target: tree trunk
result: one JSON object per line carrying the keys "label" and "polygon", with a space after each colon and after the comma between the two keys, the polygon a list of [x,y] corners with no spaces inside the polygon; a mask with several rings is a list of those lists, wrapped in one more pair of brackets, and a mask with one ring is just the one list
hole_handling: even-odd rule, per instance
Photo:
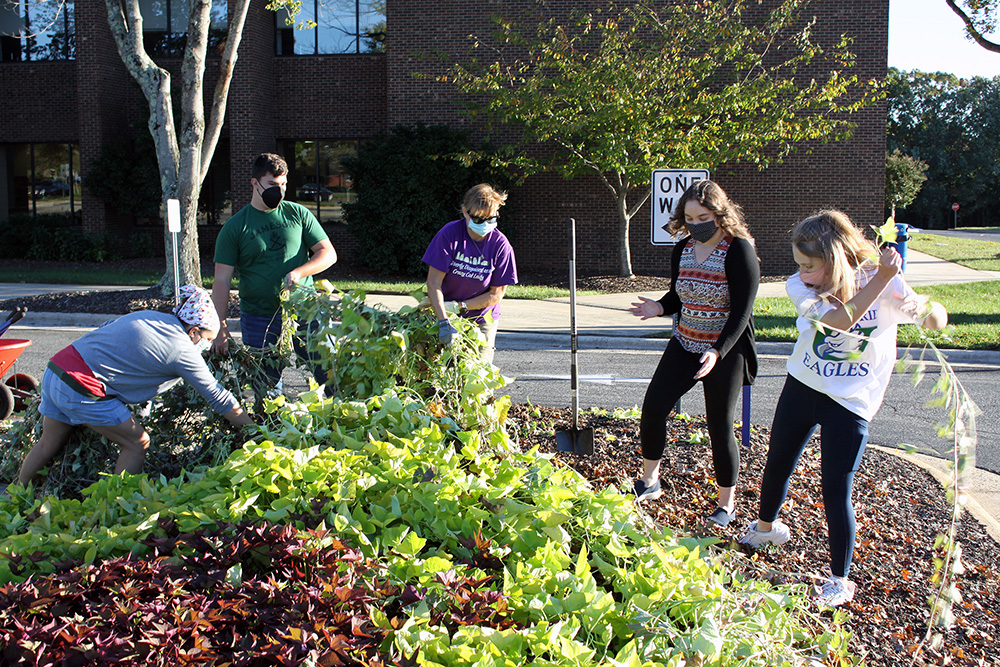
{"label": "tree trunk", "polygon": [[627,188],[622,188],[617,197],[617,209],[619,217],[619,237],[620,241],[619,254],[619,276],[632,278],[634,275],[632,269],[630,247],[630,222],[632,215],[627,206]]}
{"label": "tree trunk", "polygon": [[[198,191],[185,196],[179,192],[181,226],[181,230],[177,235],[178,257],[178,275],[179,285],[201,285],[200,256],[197,232],[197,204],[201,186],[197,186]],[[173,250],[174,235],[167,230],[165,236],[166,273],[157,284],[164,295],[171,295],[175,293],[174,287]],[[163,210],[167,210],[167,197],[163,197]],[[188,220],[193,222],[186,224]]]}
{"label": "tree trunk", "polygon": [[[206,124],[203,100],[204,76],[210,20],[211,0],[188,0],[191,6],[181,79],[181,133],[179,142],[174,123],[170,73],[155,64],[144,51],[142,19],[138,0],[105,0],[109,18],[109,25],[126,68],[139,84],[150,108],[149,125],[156,151],[165,211],[167,200],[175,198],[180,201],[181,231],[178,235],[178,270],[180,284],[201,285],[201,278],[197,223],[197,207],[202,185],[214,152],[224,119],[228,93],[249,6],[251,0],[238,0],[231,8],[227,41],[220,61],[220,74],[209,119]],[[158,286],[166,295],[174,292],[173,236],[165,227],[166,271]]]}

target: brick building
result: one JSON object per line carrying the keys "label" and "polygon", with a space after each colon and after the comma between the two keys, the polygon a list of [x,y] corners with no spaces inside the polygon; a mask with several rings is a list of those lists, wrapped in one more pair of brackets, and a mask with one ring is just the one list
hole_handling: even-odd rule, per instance
{"label": "brick building", "polygon": [[[453,102],[456,96],[450,84],[413,76],[414,72],[439,73],[448,62],[419,56],[433,50],[456,55],[466,52],[469,34],[489,35],[489,14],[517,12],[536,5],[535,0],[387,0],[381,16],[372,0],[304,0],[302,18],[315,18],[320,26],[313,32],[291,31],[265,7],[265,0],[252,1],[228,103],[226,125],[203,194],[202,247],[210,252],[219,224],[249,200],[249,161],[265,149],[284,154],[292,167],[289,194],[314,208],[342,256],[356,247],[340,217],[338,203],[353,196],[339,171],[339,157],[355,152],[358,142],[394,125],[443,124],[475,131]],[[52,17],[0,13],[3,48],[0,81],[0,225],[13,213],[75,212],[88,232],[107,232],[121,239],[143,229],[158,235],[162,222],[110,211],[80,183],[80,175],[89,173],[103,146],[127,140],[140,130],[146,111],[144,99],[122,63],[108,26],[104,1],[68,1],[70,11],[56,18],[52,37],[17,37],[19,29]],[[799,218],[821,207],[839,206],[863,226],[882,222],[886,107],[880,102],[853,116],[858,126],[851,141],[814,145],[765,170],[737,165],[718,169],[712,176],[743,206],[767,275],[793,271],[786,232]],[[565,267],[567,217],[576,217],[578,228],[578,266],[581,274],[605,274],[617,271],[617,252],[608,239],[618,220],[603,185],[595,179],[564,180],[538,175],[510,192],[513,216],[504,219],[523,270]],[[886,72],[888,0],[815,0],[809,11],[818,18],[812,34],[823,44],[833,44],[842,33],[853,36],[859,77],[881,79]],[[182,0],[143,0],[147,48],[161,65],[179,71],[180,60],[174,56],[185,21]],[[649,205],[633,219],[631,238],[633,268],[637,273],[666,274],[671,248],[651,245]],[[226,0],[215,0],[213,14],[221,36],[226,16]],[[549,7],[582,9],[588,3],[551,0]],[[205,94],[212,95],[215,73],[209,60]],[[370,39],[384,28],[385,41]]]}

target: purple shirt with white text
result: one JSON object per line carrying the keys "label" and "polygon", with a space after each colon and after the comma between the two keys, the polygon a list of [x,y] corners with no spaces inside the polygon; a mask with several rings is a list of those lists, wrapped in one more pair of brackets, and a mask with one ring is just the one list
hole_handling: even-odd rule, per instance
{"label": "purple shirt with white text", "polygon": [[[447,224],[436,234],[422,257],[424,263],[445,273],[441,287],[446,301],[465,301],[488,291],[490,287],[494,287],[517,284],[516,264],[513,250],[505,235],[496,229],[479,241],[474,241],[468,232],[465,219],[460,219]],[[469,310],[464,316],[483,321],[483,310]],[[491,308],[494,321],[500,318],[500,303]]]}

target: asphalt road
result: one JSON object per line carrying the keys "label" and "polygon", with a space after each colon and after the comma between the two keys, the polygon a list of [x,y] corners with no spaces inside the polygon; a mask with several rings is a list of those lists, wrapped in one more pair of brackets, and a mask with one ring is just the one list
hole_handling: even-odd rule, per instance
{"label": "asphalt road", "polygon": [[[565,340],[546,336],[517,336],[500,334],[495,361],[505,375],[516,379],[507,389],[513,400],[555,407],[568,407],[570,403],[570,354]],[[582,408],[594,407],[609,408],[641,406],[646,387],[660,357],[665,341],[642,342],[637,345],[656,349],[593,349],[596,339],[582,338],[579,352],[580,402]],[[921,384],[914,388],[906,377],[895,377],[891,383],[881,410],[871,424],[870,442],[888,446],[911,444],[928,453],[948,451],[949,443],[936,437],[934,425],[944,417],[944,410],[925,407],[936,375],[932,367]],[[977,466],[995,473],[1000,471],[1000,364],[953,363],[962,383],[982,411],[977,420],[978,439]],[[41,378],[47,361],[57,351],[81,335],[84,330],[70,327],[14,327],[4,338],[27,338],[33,342],[19,358],[16,370]],[[770,427],[776,401],[785,380],[785,356],[774,347],[762,346],[759,375],[751,395],[751,423]],[[681,410],[693,414],[704,414],[704,403],[700,387],[696,387],[682,399]],[[627,338],[619,343],[630,344]]]}
{"label": "asphalt road", "polygon": [[[909,377],[897,376],[891,381],[882,407],[870,426],[870,443],[887,446],[913,445],[923,452],[942,454],[950,449],[950,442],[937,437],[935,425],[946,417],[943,409],[925,407],[941,367],[931,364],[922,382],[914,388]],[[661,350],[606,350],[580,349],[577,368],[581,378],[579,393],[581,408],[594,407],[607,408],[641,406],[649,380],[662,354]],[[532,349],[533,345],[502,345],[499,341],[495,362],[506,376],[516,379],[506,390],[514,401],[561,407],[570,406],[570,352],[565,348]],[[966,390],[982,411],[977,420],[977,467],[1000,474],[1000,392],[1000,365],[960,363],[952,365]],[[774,408],[786,377],[784,354],[770,354],[765,351],[760,356],[759,374],[751,393],[751,423],[770,427]],[[693,414],[704,414],[704,399],[699,385],[681,400],[681,410]]]}

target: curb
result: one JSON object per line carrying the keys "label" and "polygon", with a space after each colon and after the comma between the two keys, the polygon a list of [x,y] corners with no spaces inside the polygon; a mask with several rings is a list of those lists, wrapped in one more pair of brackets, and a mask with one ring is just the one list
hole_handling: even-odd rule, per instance
{"label": "curb", "polygon": [[[624,332],[621,328],[610,328],[594,333],[578,334],[578,348],[582,350],[664,350],[669,338],[645,338]],[[569,332],[539,332],[534,330],[506,329],[500,328],[496,339],[504,344],[500,349],[570,349]],[[120,315],[84,313],[63,313],[31,311],[15,326],[24,328],[39,327],[88,327],[95,328]],[[969,364],[1000,365],[1000,351],[988,350],[956,350],[944,349],[943,353],[950,363]],[[786,342],[757,342],[757,349],[762,354],[789,356],[794,344]],[[227,318],[227,326],[231,332],[240,332],[240,322],[238,318]],[[909,352],[911,357],[917,357],[921,349],[911,348],[900,348],[899,355]]]}
{"label": "curb", "polygon": [[[24,328],[96,328],[107,322],[121,316],[116,314],[76,313],[62,313],[38,311],[30,311],[14,326]],[[230,331],[240,331],[240,318],[229,318],[225,321]]]}
{"label": "curb", "polygon": [[[873,449],[894,455],[928,472],[941,485],[943,489],[947,489],[952,483],[952,474],[947,468],[949,460],[918,454],[914,454],[894,448],[877,445],[870,445]],[[965,498],[964,509],[983,526],[994,541],[1000,546],[1000,522],[995,518],[966,490],[963,494]]]}
{"label": "curb", "polygon": [[[664,350],[669,339],[665,338],[645,338],[623,334],[617,329],[598,333],[578,334],[578,349],[583,350],[601,350],[610,349],[633,350]],[[569,333],[538,332],[525,330],[505,330],[501,328],[497,335],[497,341],[505,343],[505,349],[525,349],[525,343],[531,342],[530,349],[546,348],[551,349],[569,348],[570,342]],[[966,364],[1000,365],[1000,351],[988,350],[943,349],[942,352],[949,363]],[[794,344],[790,342],[766,342],[757,341],[757,347],[759,354],[790,356]],[[922,348],[899,348],[896,356],[901,357],[906,354],[913,358],[919,357]]]}

